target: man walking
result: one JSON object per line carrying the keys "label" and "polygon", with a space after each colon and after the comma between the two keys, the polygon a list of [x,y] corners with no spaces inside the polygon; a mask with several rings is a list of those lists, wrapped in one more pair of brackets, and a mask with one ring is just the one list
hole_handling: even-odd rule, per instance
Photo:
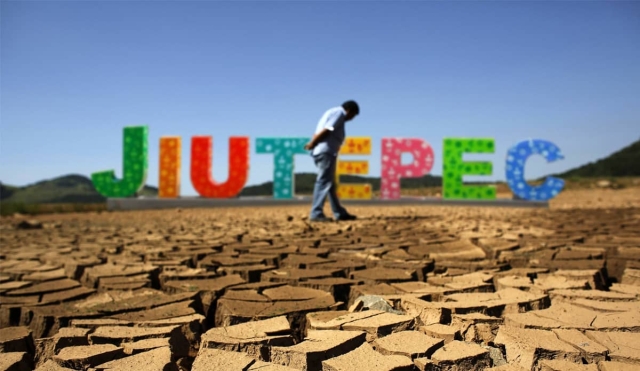
{"label": "man walking", "polygon": [[345,101],[340,107],[332,108],[326,111],[319,121],[314,135],[311,141],[305,145],[305,149],[310,150],[315,163],[318,168],[318,173],[314,188],[313,200],[310,217],[310,221],[329,221],[323,211],[325,200],[328,197],[335,220],[356,220],[355,216],[350,214],[341,205],[337,196],[336,175],[336,167],[338,152],[345,138],[345,123],[359,114],[359,106],[354,100]]}

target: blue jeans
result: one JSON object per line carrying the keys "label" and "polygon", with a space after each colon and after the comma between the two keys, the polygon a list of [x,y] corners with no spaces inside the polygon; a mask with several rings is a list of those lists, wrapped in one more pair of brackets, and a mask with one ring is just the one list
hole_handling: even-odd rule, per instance
{"label": "blue jeans", "polygon": [[323,211],[325,200],[328,196],[333,214],[336,219],[347,214],[347,212],[340,204],[336,191],[337,189],[335,181],[336,171],[337,156],[330,153],[323,153],[316,155],[312,155],[315,163],[318,169],[318,173],[314,188],[312,207],[310,216],[312,219],[325,216]]}

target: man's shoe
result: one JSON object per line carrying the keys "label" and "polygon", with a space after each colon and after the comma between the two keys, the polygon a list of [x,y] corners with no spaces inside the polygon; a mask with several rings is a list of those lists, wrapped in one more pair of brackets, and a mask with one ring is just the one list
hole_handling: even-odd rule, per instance
{"label": "man's shoe", "polygon": [[336,219],[339,221],[348,221],[355,220],[358,218],[354,215],[350,214],[347,213],[347,214],[341,216]]}
{"label": "man's shoe", "polygon": [[312,222],[329,222],[332,220],[324,216],[318,216],[320,217],[310,218],[311,223]]}

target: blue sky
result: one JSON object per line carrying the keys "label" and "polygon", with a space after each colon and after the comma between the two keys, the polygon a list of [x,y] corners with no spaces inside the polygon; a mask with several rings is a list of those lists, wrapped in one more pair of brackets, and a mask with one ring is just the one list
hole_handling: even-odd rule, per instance
{"label": "blue sky", "polygon": [[[496,140],[496,152],[491,155],[472,155],[469,159],[493,161],[494,175],[467,179],[503,179],[506,150],[523,139],[536,138],[556,142],[567,159],[550,165],[541,158],[532,158],[526,167],[527,179],[565,170],[602,157],[640,138],[640,3],[592,1],[422,1],[353,1],[1,1],[1,74],[0,181],[17,186],[70,173],[84,174],[111,169],[122,175],[122,127],[148,124],[150,131],[148,184],[158,185],[158,140],[163,135],[181,135],[183,140],[182,195],[195,195],[189,179],[190,136],[199,135],[214,136],[214,176],[218,182],[226,180],[228,136],[245,135],[253,139],[262,136],[310,136],[324,111],[350,98],[359,101],[362,115],[347,124],[347,135],[372,137],[375,145],[370,160],[371,175],[380,175],[380,140],[384,137],[419,137],[433,145],[437,157],[431,174],[441,175],[442,142],[445,137],[490,137]],[[257,155],[252,149],[249,185],[271,180],[273,168],[271,155]],[[296,171],[314,171],[310,157],[296,156]]]}

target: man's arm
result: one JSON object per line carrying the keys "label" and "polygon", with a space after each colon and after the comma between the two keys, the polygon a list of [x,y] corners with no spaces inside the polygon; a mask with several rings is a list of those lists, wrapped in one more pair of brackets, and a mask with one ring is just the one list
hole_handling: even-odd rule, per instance
{"label": "man's arm", "polygon": [[305,145],[305,150],[311,150],[328,135],[329,132],[335,130],[336,127],[340,125],[344,125],[344,114],[338,114],[333,118],[334,119],[326,123],[324,129],[315,135],[310,142]]}
{"label": "man's arm", "polygon": [[305,150],[311,150],[320,142],[327,136],[330,130],[327,127],[313,137],[310,142],[305,145]]}

